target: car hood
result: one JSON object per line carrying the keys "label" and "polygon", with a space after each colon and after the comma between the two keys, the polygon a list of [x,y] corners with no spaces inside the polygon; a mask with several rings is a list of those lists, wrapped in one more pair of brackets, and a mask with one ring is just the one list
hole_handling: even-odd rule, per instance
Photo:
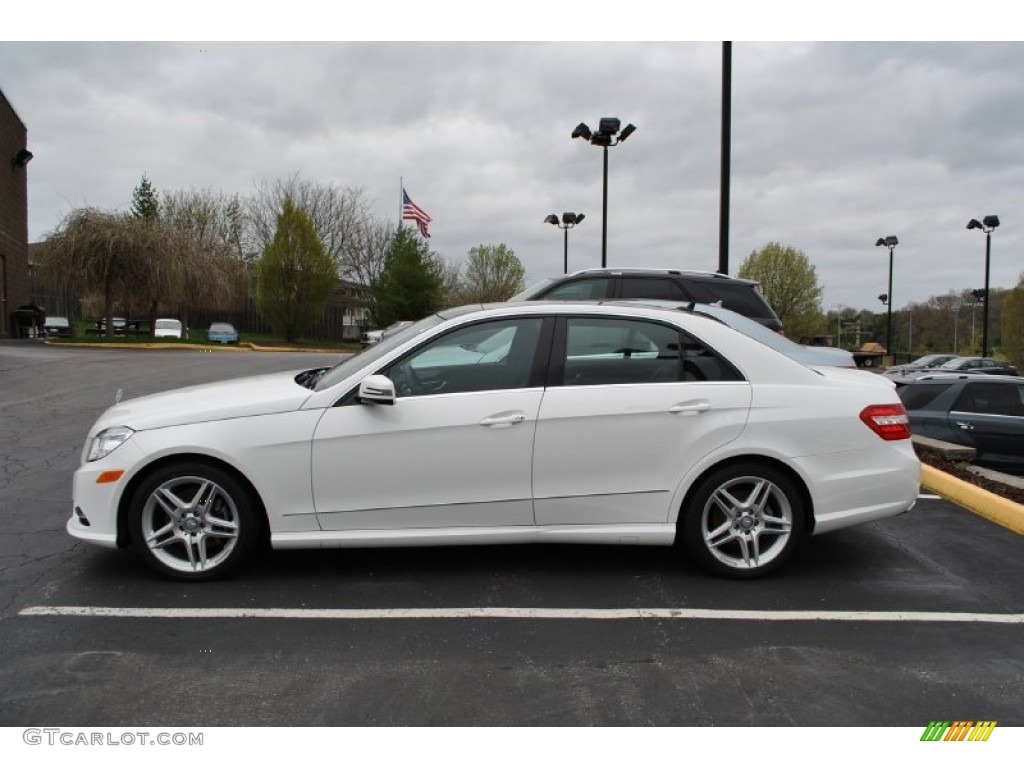
{"label": "car hood", "polygon": [[300,371],[291,371],[194,386],[126,400],[109,408],[97,421],[92,434],[112,426],[126,426],[137,431],[201,422],[286,412],[297,410],[313,392],[296,383],[295,376]]}

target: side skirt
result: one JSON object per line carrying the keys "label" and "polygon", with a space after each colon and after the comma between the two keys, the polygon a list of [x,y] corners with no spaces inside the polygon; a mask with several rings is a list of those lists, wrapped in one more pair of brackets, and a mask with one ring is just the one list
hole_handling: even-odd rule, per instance
{"label": "side skirt", "polygon": [[484,528],[426,528],[422,529],[292,532],[275,533],[270,537],[273,549],[288,549],[429,546],[560,543],[670,546],[675,542],[676,532],[675,523],[621,526],[604,525],[598,526],[519,526]]}

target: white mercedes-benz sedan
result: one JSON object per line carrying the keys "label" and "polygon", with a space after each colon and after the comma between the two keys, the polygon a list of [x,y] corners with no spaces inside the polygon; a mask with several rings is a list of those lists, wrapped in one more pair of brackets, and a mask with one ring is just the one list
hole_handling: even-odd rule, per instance
{"label": "white mercedes-benz sedan", "polygon": [[90,430],[74,480],[73,512],[66,529],[74,536],[97,545],[134,548],[157,572],[186,581],[216,578],[234,569],[266,540],[275,548],[310,548],[561,542],[683,546],[689,557],[711,572],[740,578],[764,575],[779,567],[804,537],[899,514],[912,508],[919,490],[920,466],[909,439],[906,411],[888,380],[859,371],[808,367],[715,320],[685,310],[621,304],[522,303],[455,308],[425,318],[332,368],[266,375],[182,389],[121,402],[107,410]]}

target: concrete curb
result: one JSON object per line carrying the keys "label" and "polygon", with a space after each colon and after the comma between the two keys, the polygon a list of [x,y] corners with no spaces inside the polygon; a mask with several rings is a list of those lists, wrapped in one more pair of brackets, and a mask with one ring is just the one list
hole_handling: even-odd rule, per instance
{"label": "concrete curb", "polygon": [[981,516],[1020,534],[1024,534],[1024,506],[1011,501],[939,470],[926,464],[921,465],[921,484],[926,488],[952,501]]}

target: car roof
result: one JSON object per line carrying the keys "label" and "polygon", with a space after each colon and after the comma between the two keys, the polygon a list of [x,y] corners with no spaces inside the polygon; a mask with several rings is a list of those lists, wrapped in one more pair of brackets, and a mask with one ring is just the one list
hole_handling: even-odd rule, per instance
{"label": "car roof", "polygon": [[933,373],[920,376],[906,386],[929,382],[941,382],[972,381],[1019,384],[1024,383],[1024,377],[998,374],[989,374],[977,372],[972,372],[952,373]]}
{"label": "car roof", "polygon": [[592,268],[573,272],[558,278],[551,278],[555,280],[570,277],[589,275],[628,276],[680,276],[689,278],[726,281],[752,285],[759,285],[756,281],[711,271],[693,270],[684,270],[665,268]]}

